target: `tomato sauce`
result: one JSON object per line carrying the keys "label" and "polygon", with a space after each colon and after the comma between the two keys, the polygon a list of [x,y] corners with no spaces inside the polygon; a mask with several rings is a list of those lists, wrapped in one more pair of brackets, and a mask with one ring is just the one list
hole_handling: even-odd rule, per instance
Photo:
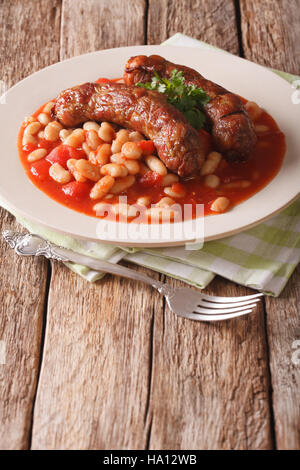
{"label": "tomato sauce", "polygon": [[[196,204],[204,204],[204,215],[217,214],[210,209],[213,201],[220,196],[226,196],[230,201],[229,209],[244,201],[259,191],[273,179],[280,169],[286,150],[285,137],[274,120],[267,112],[263,111],[255,123],[256,126],[267,126],[268,130],[259,134],[256,147],[250,159],[244,163],[229,164],[223,158],[215,173],[221,180],[221,184],[216,190],[205,186],[203,177],[199,176],[185,179],[180,178],[180,184],[186,189],[186,196],[175,201],[182,206],[186,204],[193,204],[193,218],[196,213]],[[28,144],[22,147],[22,140],[25,126],[23,122],[18,137],[18,148],[21,161],[28,177],[34,185],[53,199],[69,208],[91,216],[96,217],[94,206],[97,201],[93,200],[89,197],[89,192],[95,183],[91,181],[78,185],[74,193],[74,187],[70,182],[68,188],[52,179],[49,175],[50,162],[46,158],[32,163],[28,162],[27,157],[29,153],[38,148],[44,148],[49,152],[63,143],[60,140],[52,142],[40,138],[36,144]],[[130,204],[134,204],[139,197],[149,195],[153,204],[157,203],[161,198],[166,196],[164,188],[160,186],[161,176],[152,172],[141,176],[137,176],[135,184],[120,195],[126,195]],[[204,131],[200,131],[204,140],[206,152],[214,150],[211,136]],[[82,149],[78,148],[79,158],[87,158]],[[36,118],[42,111],[44,104],[32,115]],[[119,195],[105,202],[113,203],[118,201]],[[237,182],[243,181],[244,187],[234,187]],[[98,82],[104,82],[106,79],[99,79]],[[176,192],[176,184],[173,188]]]}

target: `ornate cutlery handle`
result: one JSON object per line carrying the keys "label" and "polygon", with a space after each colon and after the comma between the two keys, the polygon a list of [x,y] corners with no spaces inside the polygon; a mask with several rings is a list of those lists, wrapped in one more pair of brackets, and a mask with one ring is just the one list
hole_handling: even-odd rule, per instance
{"label": "ornate cutlery handle", "polygon": [[68,261],[67,257],[57,253],[55,250],[55,246],[40,236],[33,234],[28,233],[24,234],[18,232],[14,232],[9,230],[5,230],[2,234],[5,240],[15,251],[18,255],[27,256],[43,256],[49,259],[54,259],[60,261]]}
{"label": "ornate cutlery handle", "polygon": [[157,289],[161,293],[165,295],[170,295],[173,291],[171,287],[144,274],[136,271],[132,269],[88,256],[79,254],[71,250],[61,247],[55,245],[46,240],[42,237],[38,235],[29,233],[24,234],[7,230],[5,230],[2,234],[7,243],[13,248],[18,255],[27,256],[43,256],[47,258],[65,262],[69,261],[75,263],[87,266],[97,271],[101,271],[117,275],[139,281],[149,284]]}

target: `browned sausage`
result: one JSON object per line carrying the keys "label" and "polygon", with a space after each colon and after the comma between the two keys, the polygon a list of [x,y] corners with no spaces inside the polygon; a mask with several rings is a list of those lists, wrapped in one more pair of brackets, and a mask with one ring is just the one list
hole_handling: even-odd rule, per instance
{"label": "browned sausage", "polygon": [[188,123],[183,114],[167,102],[165,96],[159,93],[150,91],[140,88],[117,83],[88,83],[63,91],[57,98],[52,112],[53,116],[65,126],[74,127],[88,120],[108,121],[140,132],[153,141],[160,159],[165,163],[168,168],[182,176],[190,175],[198,171],[204,160],[204,155],[201,138],[196,130]]}
{"label": "browned sausage", "polygon": [[222,87],[206,79],[196,71],[188,67],[171,63],[164,59],[163,57],[154,55],[155,56],[138,56],[130,58],[125,66],[124,79],[125,83],[129,85],[133,85],[139,82],[151,81],[154,71],[163,77],[169,78],[172,70],[175,69],[183,71],[186,84],[203,88],[210,98],[209,102],[204,108],[206,115],[211,126],[211,130],[217,149],[230,161],[244,161],[248,159],[254,148],[257,140],[252,121],[246,111],[240,98]]}

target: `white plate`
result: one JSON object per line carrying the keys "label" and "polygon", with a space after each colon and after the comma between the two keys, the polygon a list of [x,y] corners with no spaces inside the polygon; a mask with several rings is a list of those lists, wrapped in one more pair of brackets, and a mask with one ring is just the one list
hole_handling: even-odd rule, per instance
{"label": "white plate", "polygon": [[272,72],[260,66],[240,58],[220,52],[181,47],[155,46],[136,46],[95,52],[70,59],[50,66],[30,76],[13,87],[6,93],[6,104],[1,104],[0,109],[1,154],[0,195],[13,209],[24,216],[47,227],[76,237],[127,245],[160,246],[185,243],[191,238],[184,234],[172,240],[160,239],[151,242],[148,236],[132,238],[104,234],[99,227],[99,219],[78,213],[56,202],[35,187],[27,177],[20,162],[16,147],[16,140],[19,127],[25,116],[30,115],[43,103],[53,98],[62,90],[86,81],[92,81],[102,76],[110,78],[122,76],[125,61],[131,56],[142,54],[160,54],[171,61],[186,65],[196,69],[206,77],[243,96],[260,104],[275,118],[281,130],[285,133],[287,142],[287,152],[282,168],[278,174],[266,187],[249,199],[223,214],[205,217],[204,230],[205,240],[221,238],[243,230],[261,222],[289,204],[299,196],[300,154],[300,105],[293,104],[291,99],[293,90],[290,84]]}

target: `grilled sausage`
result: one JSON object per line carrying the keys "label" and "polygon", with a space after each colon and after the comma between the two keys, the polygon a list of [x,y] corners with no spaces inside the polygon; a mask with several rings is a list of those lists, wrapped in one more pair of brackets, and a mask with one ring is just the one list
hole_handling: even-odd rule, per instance
{"label": "grilled sausage", "polygon": [[108,121],[140,132],[153,141],[159,157],[171,171],[177,172],[181,176],[187,176],[197,172],[204,161],[204,155],[201,138],[195,129],[190,125],[181,112],[167,102],[165,96],[157,92],[148,91],[143,88],[129,86],[119,83],[87,83],[64,91],[58,96],[52,111],[52,115],[65,126],[74,127],[88,120]]}
{"label": "grilled sausage", "polygon": [[130,58],[126,64],[124,75],[124,80],[127,85],[133,85],[139,82],[150,81],[155,70],[162,77],[169,78],[172,70],[175,69],[183,71],[186,84],[203,88],[210,98],[209,102],[204,108],[217,149],[222,153],[228,161],[244,161],[249,158],[255,146],[257,140],[252,121],[246,111],[240,98],[222,87],[206,79],[196,71],[188,67],[171,63],[160,56],[154,55],[148,57],[143,55]]}

